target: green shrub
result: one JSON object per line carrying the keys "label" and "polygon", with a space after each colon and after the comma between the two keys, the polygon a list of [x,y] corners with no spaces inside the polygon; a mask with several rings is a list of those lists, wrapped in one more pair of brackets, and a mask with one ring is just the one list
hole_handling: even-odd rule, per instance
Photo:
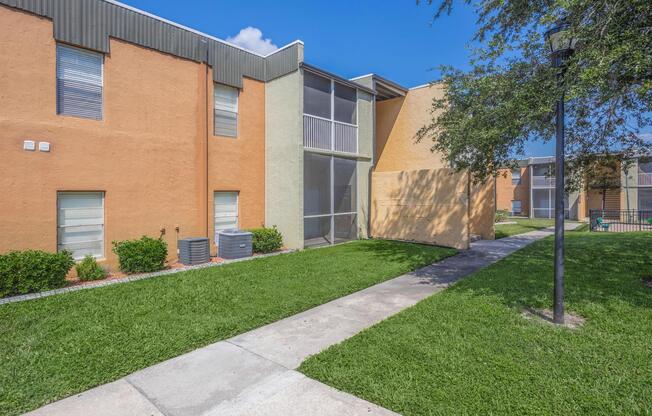
{"label": "green shrub", "polygon": [[120,270],[127,273],[152,272],[162,270],[168,253],[167,244],[163,239],[155,239],[145,236],[140,239],[136,240],[128,240],[117,242],[113,241],[113,251],[118,257]]}
{"label": "green shrub", "polygon": [[74,261],[70,252],[49,253],[37,250],[27,250],[25,251],[14,251],[0,256],[0,297],[24,294],[63,287],[66,283],[65,277],[74,265]]}
{"label": "green shrub", "polygon": [[495,222],[501,222],[507,220],[509,217],[509,211],[505,210],[497,210],[495,214]]}
{"label": "green shrub", "polygon": [[276,226],[267,229],[266,227],[249,230],[253,235],[252,236],[253,251],[256,253],[268,253],[280,250],[283,244],[283,239],[281,233],[277,230]]}
{"label": "green shrub", "polygon": [[86,255],[82,261],[75,266],[77,274],[79,279],[83,281],[98,280],[102,279],[106,277],[106,273],[98,263],[94,257],[90,255]]}

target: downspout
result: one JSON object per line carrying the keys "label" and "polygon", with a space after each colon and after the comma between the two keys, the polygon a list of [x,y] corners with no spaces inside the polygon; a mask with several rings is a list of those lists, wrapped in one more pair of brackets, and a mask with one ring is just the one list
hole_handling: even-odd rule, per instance
{"label": "downspout", "polygon": [[628,176],[629,170],[626,166],[624,173],[625,173],[625,184],[626,198],[626,202],[627,210],[629,213],[630,209],[629,188],[628,181]]}
{"label": "downspout", "polygon": [[[372,208],[372,187],[373,182],[372,180],[376,162],[376,95],[373,95],[372,100],[372,158],[368,173],[368,202],[367,225],[367,238],[372,238],[371,228],[372,220],[371,222]],[[375,91],[375,85],[373,84],[374,89]]]}
{"label": "downspout", "polygon": [[210,225],[209,210],[210,196],[209,173],[209,110],[210,106],[209,93],[209,72],[208,68],[209,64],[209,52],[208,43],[202,39],[206,49],[205,58],[205,77],[204,81],[205,87],[205,140],[205,167],[206,199],[205,207],[206,233],[206,237],[210,239]]}

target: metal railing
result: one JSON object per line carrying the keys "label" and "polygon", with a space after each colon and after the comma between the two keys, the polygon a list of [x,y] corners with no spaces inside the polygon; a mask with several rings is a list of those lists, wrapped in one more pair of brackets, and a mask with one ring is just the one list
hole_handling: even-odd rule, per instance
{"label": "metal railing", "polygon": [[351,124],[335,121],[320,117],[304,114],[303,123],[304,128],[303,139],[304,147],[308,148],[358,154],[358,127]]}
{"label": "metal railing", "polygon": [[652,210],[590,210],[589,214],[590,218],[590,230],[598,232],[617,232],[640,231],[652,231]]}
{"label": "metal railing", "polygon": [[532,179],[532,187],[535,188],[554,188],[556,183],[556,182],[554,177],[542,176],[533,176]]}
{"label": "metal railing", "polygon": [[[533,218],[546,218],[550,219],[555,218],[555,211],[554,207],[552,208],[536,208],[536,207],[532,209],[533,213]],[[564,211],[566,220],[570,218],[569,213],[570,215],[570,213],[569,209],[565,209]]]}
{"label": "metal railing", "polygon": [[652,173],[639,173],[638,176],[638,186],[652,186]]}

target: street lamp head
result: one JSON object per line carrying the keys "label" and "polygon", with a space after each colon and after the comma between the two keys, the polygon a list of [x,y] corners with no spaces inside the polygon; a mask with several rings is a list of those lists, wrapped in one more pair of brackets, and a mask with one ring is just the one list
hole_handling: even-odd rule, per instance
{"label": "street lamp head", "polygon": [[566,59],[572,55],[575,47],[576,39],[572,35],[570,29],[570,24],[565,19],[561,19],[549,30],[545,34],[546,43],[550,51],[554,68],[562,66]]}

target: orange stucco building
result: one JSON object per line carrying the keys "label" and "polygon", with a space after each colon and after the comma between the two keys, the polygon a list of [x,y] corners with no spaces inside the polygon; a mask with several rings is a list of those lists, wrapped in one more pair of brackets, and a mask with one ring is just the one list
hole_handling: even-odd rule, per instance
{"label": "orange stucco building", "polygon": [[519,166],[518,168],[512,169],[504,169],[500,170],[496,179],[496,210],[509,211],[513,215],[523,215],[527,216],[530,211],[530,169],[526,166]]}
{"label": "orange stucco building", "polygon": [[[109,246],[112,241],[160,235],[167,241],[171,258],[176,257],[176,239],[188,236],[213,235],[213,192],[238,192],[238,226],[245,228],[263,225],[265,216],[265,83],[245,77],[238,98],[237,138],[213,135],[213,75],[207,65],[111,38],[110,51],[103,59],[103,114],[100,120],[57,114],[57,43],[53,37],[53,20],[0,5],[0,153],[3,157],[0,185],[7,197],[0,199],[0,252],[16,249],[58,250],[57,199],[61,192],[103,192],[104,213],[102,257],[113,267],[117,261]],[[49,151],[23,150],[25,140],[49,143]]]}
{"label": "orange stucco building", "polygon": [[445,167],[439,154],[430,152],[428,143],[414,143],[414,133],[429,120],[432,98],[443,94],[438,86],[408,89],[374,75],[348,80],[304,62],[303,43],[297,40],[265,56],[112,0],[22,0],[0,0],[0,184],[5,196],[0,201],[0,254],[13,250],[36,249],[52,252],[70,249],[77,260],[90,254],[111,270],[118,265],[110,243],[143,236],[162,237],[167,243],[170,262],[177,258],[178,240],[188,237],[209,237],[212,254],[216,254],[215,234],[222,229],[278,226],[287,248],[300,248],[370,237],[393,238],[467,248],[472,237],[493,238],[494,185],[474,186],[466,173],[456,173]]}

